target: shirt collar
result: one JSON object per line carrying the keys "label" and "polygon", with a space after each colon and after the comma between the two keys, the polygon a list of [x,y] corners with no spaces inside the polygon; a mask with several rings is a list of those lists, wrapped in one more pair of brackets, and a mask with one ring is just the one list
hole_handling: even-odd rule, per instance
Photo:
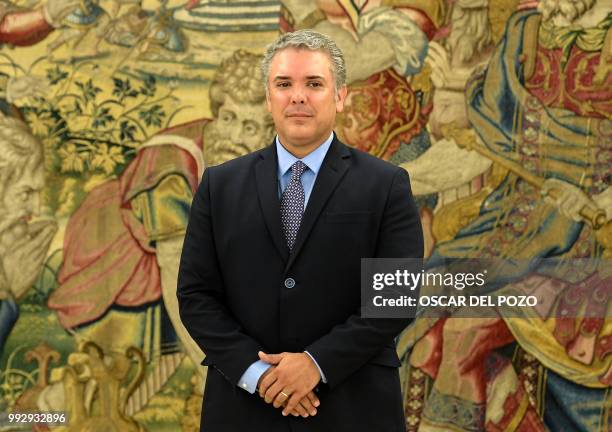
{"label": "shirt collar", "polygon": [[[330,147],[335,133],[332,132],[327,140],[301,160],[316,176]],[[279,139],[278,134],[275,140],[278,159],[278,171],[279,177],[282,177],[291,167],[296,161],[300,160],[284,148]]]}

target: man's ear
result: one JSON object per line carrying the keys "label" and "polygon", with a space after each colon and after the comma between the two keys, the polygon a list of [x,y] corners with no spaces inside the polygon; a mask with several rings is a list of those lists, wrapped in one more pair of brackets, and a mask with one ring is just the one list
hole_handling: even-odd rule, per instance
{"label": "man's ear", "polygon": [[276,134],[275,127],[273,123],[272,123],[266,126],[266,146],[273,139]]}
{"label": "man's ear", "polygon": [[266,85],[265,96],[266,94],[266,105],[268,112],[272,112],[271,102],[270,101],[269,86]]}
{"label": "man's ear", "polygon": [[341,113],[344,109],[344,104],[348,91],[347,87],[348,86],[344,85],[337,91],[336,96],[336,111]]}

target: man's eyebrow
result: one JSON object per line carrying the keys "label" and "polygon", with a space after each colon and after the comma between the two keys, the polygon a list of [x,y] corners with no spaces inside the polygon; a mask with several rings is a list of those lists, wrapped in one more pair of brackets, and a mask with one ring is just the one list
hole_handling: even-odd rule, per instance
{"label": "man's eyebrow", "polygon": [[[309,80],[318,79],[325,80],[325,77],[320,75],[310,75],[305,78]],[[290,76],[278,75],[274,77],[274,80],[291,80],[291,78]]]}

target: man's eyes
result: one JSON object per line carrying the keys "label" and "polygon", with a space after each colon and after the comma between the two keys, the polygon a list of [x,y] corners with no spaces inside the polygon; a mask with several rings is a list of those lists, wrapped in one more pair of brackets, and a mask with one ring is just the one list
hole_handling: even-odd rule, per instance
{"label": "man's eyes", "polygon": [[18,201],[24,202],[28,200],[32,192],[32,190],[26,190],[18,193],[16,197]]}
{"label": "man's eyes", "polygon": [[234,120],[235,117],[236,116],[231,113],[222,113],[220,116],[221,120],[224,122],[230,122]]}
{"label": "man's eyes", "polygon": [[[308,82],[307,85],[309,87],[317,88],[318,87],[322,87],[322,83],[321,83],[317,81],[311,81],[313,82]],[[291,86],[291,83],[287,82],[278,82],[276,85],[276,87],[281,88],[286,88]]]}
{"label": "man's eyes", "polygon": [[243,129],[245,134],[252,136],[256,134],[257,133],[259,129],[259,125],[255,122],[251,121],[245,121],[243,124]]}

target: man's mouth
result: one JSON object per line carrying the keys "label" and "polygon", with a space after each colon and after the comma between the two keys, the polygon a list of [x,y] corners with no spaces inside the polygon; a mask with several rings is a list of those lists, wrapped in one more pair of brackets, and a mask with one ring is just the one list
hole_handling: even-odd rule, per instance
{"label": "man's mouth", "polygon": [[313,115],[309,113],[303,112],[293,112],[295,113],[291,113],[287,114],[287,117],[292,118],[306,118],[313,117]]}

